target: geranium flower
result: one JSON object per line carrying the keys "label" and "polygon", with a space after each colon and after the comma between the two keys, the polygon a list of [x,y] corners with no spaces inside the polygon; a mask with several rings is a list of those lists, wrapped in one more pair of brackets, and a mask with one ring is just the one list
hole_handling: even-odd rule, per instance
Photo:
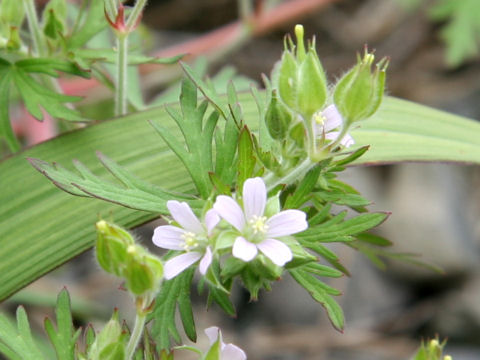
{"label": "geranium flower", "polygon": [[[335,105],[331,104],[322,111],[318,112],[312,116],[316,124],[315,125],[317,135],[332,141],[336,141],[340,134],[340,131],[334,129],[342,128],[343,123],[343,119],[340,113]],[[345,134],[339,143],[347,148],[354,144],[355,142],[352,136]]]}
{"label": "geranium flower", "polygon": [[259,250],[273,262],[277,265],[282,266],[292,259],[292,253],[289,247],[277,238],[294,234],[305,230],[308,226],[305,213],[299,210],[288,210],[282,211],[267,219],[264,214],[267,201],[267,193],[265,184],[262,178],[257,177],[246,180],[243,187],[243,210],[233,198],[223,195],[218,196],[213,207],[221,217],[242,234],[235,239],[232,251],[233,256],[248,262],[255,258]]}
{"label": "geranium flower", "polygon": [[211,346],[217,342],[220,337],[220,360],[246,360],[247,357],[244,351],[235,345],[230,343],[231,344],[226,344],[223,342],[220,329],[214,326],[205,329],[205,333],[209,339]]}
{"label": "geranium flower", "polygon": [[205,216],[205,224],[202,224],[187,203],[173,200],[167,202],[167,207],[173,218],[181,227],[170,225],[164,225],[156,228],[152,239],[153,243],[161,248],[184,251],[185,252],[167,261],[164,267],[164,275],[167,280],[174,277],[199,260],[200,259],[199,270],[202,275],[206,273],[212,261],[212,252],[208,244],[208,238],[220,219],[216,212],[212,209],[207,212]]}

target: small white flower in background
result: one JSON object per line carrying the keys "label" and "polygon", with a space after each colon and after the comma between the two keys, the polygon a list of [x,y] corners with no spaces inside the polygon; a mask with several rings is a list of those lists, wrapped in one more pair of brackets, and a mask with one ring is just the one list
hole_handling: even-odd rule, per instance
{"label": "small white flower in background", "polygon": [[259,250],[275,264],[281,267],[292,259],[292,252],[288,246],[275,238],[291,235],[305,230],[308,226],[305,212],[298,210],[288,210],[282,211],[268,218],[264,214],[267,201],[267,193],[265,184],[262,178],[257,177],[246,180],[243,187],[243,210],[232,197],[221,195],[217,197],[214,208],[220,216],[242,234],[236,238],[232,250],[233,256],[248,262],[255,258]]}
{"label": "small white flower in background", "polygon": [[[342,127],[343,122],[343,118],[334,104],[331,104],[322,111],[318,112],[313,115],[313,119],[315,123],[316,132],[317,136],[323,137],[328,140],[336,141],[339,135],[340,135],[340,131],[334,130]],[[346,133],[341,140],[340,144],[347,148],[355,143],[353,137]]]}
{"label": "small white flower in background", "polygon": [[202,275],[206,273],[212,261],[212,252],[208,244],[208,238],[220,220],[219,217],[213,209],[209,210],[205,216],[205,224],[202,224],[187,203],[172,200],[167,202],[167,207],[173,218],[181,227],[170,225],[166,225],[160,226],[155,229],[152,241],[156,245],[162,248],[173,250],[180,250],[186,252],[167,261],[164,266],[164,276],[168,280],[182,272],[200,259],[199,270]]}
{"label": "small white flower in background", "polygon": [[205,333],[209,339],[211,346],[217,342],[220,337],[220,360],[243,360],[248,359],[244,351],[235,345],[231,344],[226,344],[222,341],[221,330],[217,327],[214,326],[209,328],[205,329]]}

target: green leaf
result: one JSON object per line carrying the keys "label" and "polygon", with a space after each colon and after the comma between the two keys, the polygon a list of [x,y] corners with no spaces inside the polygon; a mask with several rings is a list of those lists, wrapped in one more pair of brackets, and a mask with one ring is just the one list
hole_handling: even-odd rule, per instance
{"label": "green leaf", "polygon": [[[84,61],[91,62],[95,62],[99,61],[114,64],[117,62],[117,52],[113,49],[106,49],[100,48],[96,49],[90,48],[84,48],[82,49],[77,49],[70,54],[75,58],[80,58]],[[185,54],[182,54],[170,57],[163,58],[148,56],[131,52],[128,56],[128,65],[137,65],[150,63],[151,64],[173,64],[178,62]]]}
{"label": "green leaf", "polygon": [[77,16],[75,23],[76,25],[71,34],[67,39],[67,48],[71,50],[79,48],[86,44],[93,37],[106,28],[107,28],[108,24],[105,20],[104,5],[104,1],[92,0],[83,0],[83,4]]}
{"label": "green leaf", "polygon": [[25,309],[21,306],[17,308],[17,328],[2,314],[0,314],[0,351],[11,359],[34,360],[40,360],[45,358],[33,339],[30,327]]}
{"label": "green leaf", "polygon": [[249,178],[253,177],[253,173],[255,168],[256,160],[254,155],[252,138],[250,132],[246,126],[241,130],[238,145],[238,167],[237,188],[242,189],[243,187],[243,183]]}
{"label": "green leaf", "polygon": [[[342,309],[334,299],[328,294],[332,292],[331,288],[326,285],[314,276],[310,275],[307,271],[297,268],[289,271],[291,275],[304,289],[308,291],[314,300],[318,302],[324,307],[333,326],[338,330],[343,332],[344,322],[344,317]],[[337,291],[336,295],[339,295]]]}
{"label": "green leaf", "polygon": [[172,137],[170,132],[163,126],[156,122],[151,122],[162,138],[176,154],[186,167],[200,195],[206,199],[211,194],[212,186],[209,175],[213,170],[213,160],[212,156],[213,136],[218,119],[218,113],[215,111],[204,120],[208,104],[205,100],[197,108],[197,91],[194,84],[190,80],[186,79],[182,82],[182,92],[180,97],[181,113],[171,107],[166,109],[170,115],[175,121],[182,133],[184,140],[184,144]]}
{"label": "green leaf", "polygon": [[431,18],[438,21],[443,20],[448,20],[448,23],[441,29],[441,35],[447,46],[447,62],[452,66],[458,66],[466,59],[474,57],[479,54],[480,12],[480,6],[478,0],[465,0],[461,1],[453,0],[441,0],[431,8],[430,13]]}
{"label": "green leaf", "polygon": [[201,202],[194,200],[188,196],[184,196],[163,190],[145,182],[133,176],[119,166],[112,160],[100,153],[96,153],[104,165],[124,186],[120,186],[108,181],[103,180],[95,175],[84,165],[78,161],[74,161],[74,165],[80,174],[69,171],[55,163],[51,164],[37,159],[29,158],[30,163],[40,172],[53,182],[59,188],[73,195],[80,196],[88,196],[108,201],[134,209],[158,213],[167,214],[166,201],[173,199],[188,201],[193,208],[198,208],[202,206]]}
{"label": "green leaf", "polygon": [[285,209],[297,209],[301,207],[305,202],[309,200],[312,191],[316,184],[321,170],[321,166],[315,166],[307,173],[295,190],[286,200],[284,206]]}
{"label": "green leaf", "polygon": [[12,153],[16,152],[20,149],[20,145],[13,131],[10,123],[9,110],[9,102],[10,82],[11,78],[10,74],[4,65],[4,62],[0,58],[0,137],[4,138],[9,148]]}
{"label": "green leaf", "polygon": [[45,328],[49,338],[55,349],[58,359],[65,360],[75,360],[75,352],[76,342],[81,333],[81,329],[79,329],[75,332],[73,325],[70,303],[70,298],[67,290],[63,289],[59,294],[57,300],[57,305],[55,310],[57,323],[57,330],[55,330],[54,326],[49,318],[45,318]]}
{"label": "green leaf", "polygon": [[[135,176],[169,191],[180,193],[194,193],[194,185],[181,163],[153,131],[147,120],[155,119],[170,132],[172,138],[181,139],[181,134],[162,106],[74,131],[25,150],[0,162],[0,203],[2,207],[0,219],[0,301],[34,280],[91,247],[95,240],[95,229],[93,225],[101,215],[128,229],[157,217],[155,213],[135,211],[107,203],[86,198],[72,197],[58,190],[42,176],[34,171],[25,158],[38,158],[49,162],[56,161],[71,169],[71,159],[76,158],[98,176],[105,176],[106,172],[94,155],[96,149],[106,154]],[[379,110],[373,118],[362,122],[361,127],[352,131],[358,147],[371,144],[370,150],[354,162],[355,165],[393,163],[404,161],[443,161],[480,164],[480,124],[474,121],[402,100],[387,97]],[[253,132],[257,129],[258,114],[255,102],[250,94],[243,93],[238,95],[246,123]],[[237,125],[231,121],[230,125],[234,132]],[[332,265],[340,270],[338,263],[332,260]]]}
{"label": "green leaf", "polygon": [[154,321],[151,331],[151,334],[156,343],[158,352],[167,351],[172,348],[171,336],[176,343],[182,341],[177,329],[175,321],[176,305],[178,304],[183,326],[186,334],[192,341],[196,341],[196,333],[190,299],[190,288],[194,272],[194,268],[185,271],[170,280],[164,282],[160,293],[155,302],[155,307],[151,316]]}
{"label": "green leaf", "polygon": [[295,236],[303,245],[308,246],[307,243],[346,241],[351,241],[354,239],[348,237],[368,230],[382,223],[389,215],[385,213],[365,213],[339,223],[328,223],[328,222],[318,225],[309,228],[303,232]]}
{"label": "green leaf", "polygon": [[361,123],[360,127],[350,131],[358,147],[370,145],[370,150],[352,164],[365,164],[372,165],[389,164],[407,161],[432,162],[432,161],[453,162],[472,164],[480,164],[480,122],[403,100],[392,98],[386,98],[377,112],[373,117]]}

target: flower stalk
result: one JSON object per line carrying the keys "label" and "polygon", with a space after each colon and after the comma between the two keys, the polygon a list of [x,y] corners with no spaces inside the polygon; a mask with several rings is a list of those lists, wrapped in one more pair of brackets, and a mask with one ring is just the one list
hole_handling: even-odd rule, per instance
{"label": "flower stalk", "polygon": [[36,10],[34,0],[23,0],[23,3],[32,39],[33,49],[35,53],[39,56],[44,56],[46,47],[45,48],[44,43],[43,32],[40,27]]}

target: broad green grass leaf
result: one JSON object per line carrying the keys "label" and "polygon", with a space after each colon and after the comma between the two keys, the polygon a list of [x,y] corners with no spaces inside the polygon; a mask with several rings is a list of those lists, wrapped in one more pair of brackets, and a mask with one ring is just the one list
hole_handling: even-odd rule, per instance
{"label": "broad green grass leaf", "polygon": [[9,103],[10,81],[10,75],[3,66],[0,58],[0,137],[4,138],[8,146],[9,150],[13,153],[20,149],[20,145],[15,135],[11,126],[9,114]]}
{"label": "broad green grass leaf", "polygon": [[[73,52],[74,57],[78,57],[85,61],[93,62],[96,61],[101,61],[110,63],[115,64],[117,60],[117,52],[112,49],[78,49]],[[171,57],[165,58],[153,57],[135,53],[129,53],[128,57],[128,61],[129,65],[136,65],[148,63],[159,64],[173,64],[177,62],[184,56],[183,54]]]}
{"label": "broad green grass leaf", "polygon": [[[130,228],[157,217],[156,213],[136,211],[101,201],[71,196],[59,190],[31,167],[26,158],[37,158],[49,162],[56,161],[72,171],[71,159],[77,159],[96,175],[103,178],[107,173],[94,154],[97,150],[108,156],[136,177],[170,191],[185,193],[194,192],[194,186],[187,172],[175,155],[169,150],[147,121],[153,119],[163,125],[175,139],[181,139],[180,132],[162,106],[99,124],[68,133],[7,158],[0,162],[0,235],[0,300],[5,298],[42,275],[93,246],[96,238],[94,224],[100,215],[110,219],[121,226]],[[402,161],[435,161],[480,164],[480,124],[471,120],[398,99],[387,98],[374,118],[361,122],[360,127],[352,132],[358,146],[371,145],[370,150],[363,156],[355,161],[356,165],[394,163]],[[247,124],[254,132],[258,119],[256,106],[251,94],[240,94],[239,98]],[[338,269],[338,265],[332,258],[332,265]]]}

